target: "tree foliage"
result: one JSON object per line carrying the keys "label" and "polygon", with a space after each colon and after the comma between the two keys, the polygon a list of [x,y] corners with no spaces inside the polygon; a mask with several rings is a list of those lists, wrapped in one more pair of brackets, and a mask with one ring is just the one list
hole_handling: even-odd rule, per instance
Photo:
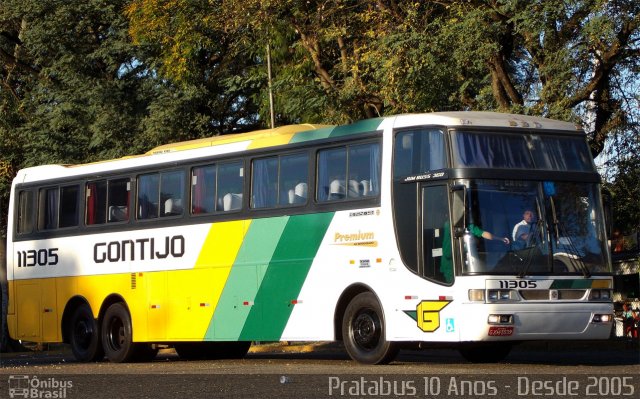
{"label": "tree foliage", "polygon": [[269,110],[265,47],[271,48],[277,124],[304,122],[343,123],[378,115],[444,110],[495,110],[540,115],[583,123],[588,132],[594,156],[601,152],[607,140],[615,144],[615,154],[634,156],[639,132],[640,2],[633,0],[468,0],[464,1],[348,0],[188,0],[5,0],[0,7],[0,191],[6,200],[11,175],[20,167],[50,162],[79,163],[134,153],[167,142],[265,127]]}

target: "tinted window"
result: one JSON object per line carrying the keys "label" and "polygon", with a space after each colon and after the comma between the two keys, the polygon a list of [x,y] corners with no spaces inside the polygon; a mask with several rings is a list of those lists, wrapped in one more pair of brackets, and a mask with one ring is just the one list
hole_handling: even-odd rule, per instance
{"label": "tinted window", "polygon": [[318,151],[318,169],[317,200],[321,202],[365,197],[378,195],[380,191],[380,146],[376,143],[347,146]]}
{"label": "tinted window", "polygon": [[39,190],[38,207],[38,230],[46,230],[55,229],[57,226],[58,198],[58,188],[49,188]]}
{"label": "tinted window", "polygon": [[218,185],[217,189],[218,199],[216,206],[218,211],[230,211],[242,209],[243,191],[243,185],[244,169],[241,161],[218,165]]}
{"label": "tinted window", "polygon": [[73,186],[62,187],[60,190],[60,199],[59,222],[59,228],[78,226],[79,202],[79,186],[75,185]]}
{"label": "tinted window", "polygon": [[253,162],[252,197],[252,208],[261,208],[279,206],[293,206],[306,203],[308,188],[308,156],[305,152],[277,157],[272,157],[255,160]]}
{"label": "tinted window", "polygon": [[446,161],[444,143],[444,135],[442,131],[438,129],[421,129],[419,130],[403,131],[396,136],[394,154],[394,173],[395,177],[414,175],[429,171],[442,169],[446,167]]}
{"label": "tinted window", "polygon": [[138,176],[138,219],[145,219],[181,215],[184,208],[184,172],[180,170]]}
{"label": "tinted window", "polygon": [[207,165],[193,168],[191,175],[191,214],[207,214],[215,212],[220,212],[236,210],[242,208],[243,176],[243,171],[242,162],[236,161],[237,162]]}
{"label": "tinted window", "polygon": [[32,232],[33,228],[34,217],[33,206],[33,198],[34,196],[32,191],[21,191],[18,195],[18,216],[17,231],[19,234],[23,234]]}

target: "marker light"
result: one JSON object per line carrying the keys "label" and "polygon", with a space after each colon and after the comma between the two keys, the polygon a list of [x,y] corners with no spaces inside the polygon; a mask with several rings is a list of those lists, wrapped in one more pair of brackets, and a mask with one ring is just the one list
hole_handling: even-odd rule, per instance
{"label": "marker light", "polygon": [[589,298],[590,300],[599,301],[607,301],[611,300],[611,290],[607,289],[591,289],[591,292]]}
{"label": "marker light", "polygon": [[470,301],[477,302],[484,302],[485,298],[485,290],[483,289],[470,289],[468,292],[468,296]]}
{"label": "marker light", "polygon": [[608,323],[612,322],[613,318],[614,317],[610,314],[596,314],[593,316],[592,323]]}

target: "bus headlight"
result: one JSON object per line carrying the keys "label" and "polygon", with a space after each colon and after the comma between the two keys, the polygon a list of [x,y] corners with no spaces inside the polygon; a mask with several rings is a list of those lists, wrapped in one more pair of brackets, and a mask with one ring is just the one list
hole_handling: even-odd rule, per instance
{"label": "bus headlight", "polygon": [[611,300],[611,290],[607,289],[592,289],[590,293],[589,300],[600,301],[607,301]]}
{"label": "bus headlight", "polygon": [[612,322],[613,318],[614,317],[610,314],[595,314],[592,319],[592,323],[608,323]]}
{"label": "bus headlight", "polygon": [[488,302],[501,301],[511,301],[519,299],[517,294],[515,290],[488,290],[487,296]]}

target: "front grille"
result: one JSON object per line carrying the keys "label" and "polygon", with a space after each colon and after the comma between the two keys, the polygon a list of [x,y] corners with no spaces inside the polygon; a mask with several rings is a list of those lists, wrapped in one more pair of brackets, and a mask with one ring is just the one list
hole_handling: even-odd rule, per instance
{"label": "front grille", "polygon": [[[520,290],[519,293],[521,297],[525,300],[550,300],[551,296],[550,294],[550,290]],[[586,294],[587,290],[581,289],[561,289],[557,290],[558,296],[557,300],[578,300],[583,298]]]}

